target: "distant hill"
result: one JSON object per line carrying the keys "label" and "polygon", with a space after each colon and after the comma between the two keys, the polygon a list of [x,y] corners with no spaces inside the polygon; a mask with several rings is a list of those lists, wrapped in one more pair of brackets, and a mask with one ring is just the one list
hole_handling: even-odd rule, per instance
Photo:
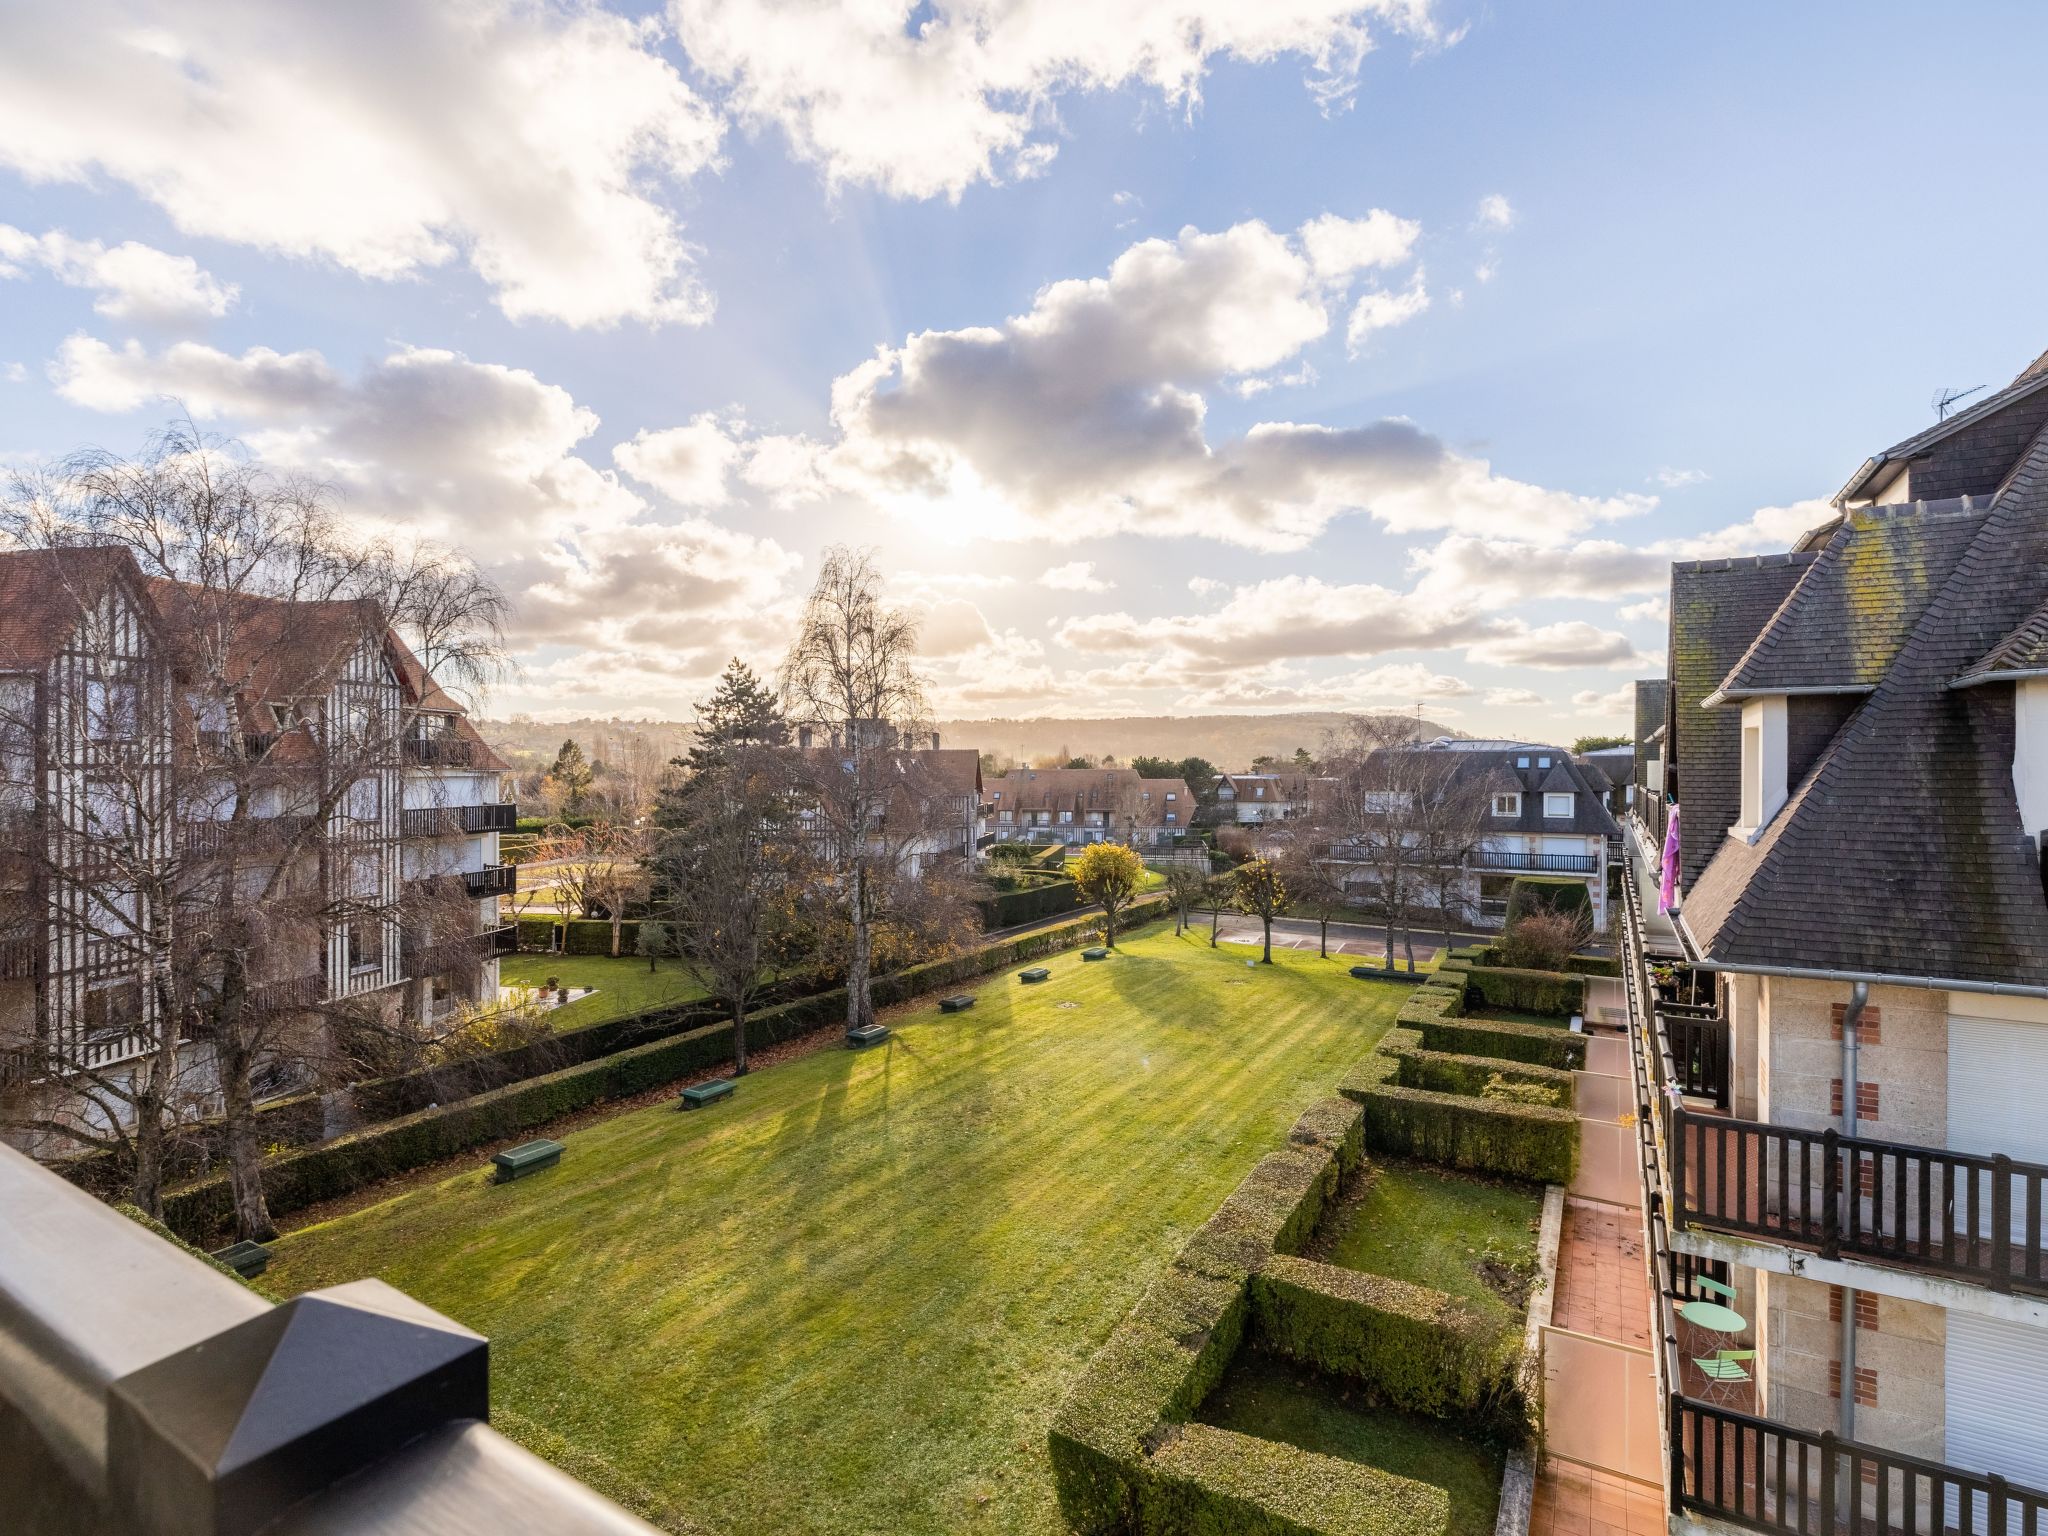
{"label": "distant hill", "polygon": [[[1235,715],[953,720],[936,723],[944,746],[971,747],[1022,763],[1050,755],[1101,757],[1108,753],[1123,763],[1140,754],[1177,759],[1200,755],[1225,770],[1242,770],[1261,755],[1290,759],[1298,746],[1317,752],[1328,734],[1351,717],[1340,712],[1300,712],[1263,715]],[[686,751],[694,733],[689,722],[586,719],[543,723],[518,718],[478,722],[484,737],[519,769],[545,767],[565,738],[575,738],[594,761],[615,763],[634,756],[657,765]],[[1425,718],[1419,725],[1424,737],[1462,734]]]}
{"label": "distant hill", "polygon": [[[971,746],[1022,762],[1048,755],[1100,757],[1107,752],[1123,763],[1140,754],[1175,759],[1200,755],[1225,770],[1242,770],[1259,756],[1290,758],[1298,747],[1317,753],[1327,735],[1352,717],[1340,712],[1297,712],[1284,714],[960,720],[939,722],[937,728],[946,745]],[[1425,719],[1419,725],[1424,737],[1462,734]]]}

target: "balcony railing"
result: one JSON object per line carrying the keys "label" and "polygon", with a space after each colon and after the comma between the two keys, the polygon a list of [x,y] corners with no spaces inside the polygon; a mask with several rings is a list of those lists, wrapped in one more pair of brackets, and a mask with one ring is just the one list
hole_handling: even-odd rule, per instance
{"label": "balcony railing", "polygon": [[[2000,1478],[1776,1422],[1730,1406],[1708,1403],[1686,1395],[1673,1303],[1693,1298],[1692,1281],[1708,1261],[1671,1250],[1666,1218],[1664,1154],[1671,1149],[1671,1190],[1685,1191],[1673,1129],[1706,1121],[1675,1104],[1662,1118],[1655,1111],[1675,1085],[1671,1059],[1659,1034],[1641,939],[1641,913],[1634,880],[1625,881],[1624,980],[1631,1017],[1631,1067],[1638,1106],[1638,1139],[1655,1296],[1658,1370],[1666,1397],[1667,1496],[1672,1514],[1695,1514],[1775,1536],[2037,1536],[2048,1533],[2048,1493]],[[1779,1168],[1790,1168],[1789,1143],[1781,1145]],[[1760,1225],[1758,1229],[1783,1242],[1782,1229]],[[1836,1137],[1838,1146],[1867,1145]]]}
{"label": "balcony railing", "polygon": [[464,887],[468,896],[479,899],[512,894],[516,888],[516,868],[511,865],[488,865],[480,870],[463,872]]}
{"label": "balcony railing", "polygon": [[403,738],[403,754],[406,762],[418,766],[462,768],[473,766],[478,754],[475,743],[458,736],[446,735],[428,737],[410,736]]}
{"label": "balcony railing", "polygon": [[13,931],[0,936],[0,980],[14,980],[33,979],[37,972],[38,962],[44,950],[43,937],[33,929]]}
{"label": "balcony railing", "polygon": [[442,807],[411,808],[402,811],[401,832],[404,837],[410,839],[515,831],[518,815],[516,803],[505,802]]}
{"label": "balcony railing", "polygon": [[1597,874],[1599,866],[1599,860],[1593,855],[1490,851],[1481,848],[1472,855],[1471,862],[1474,868],[1572,874]]}

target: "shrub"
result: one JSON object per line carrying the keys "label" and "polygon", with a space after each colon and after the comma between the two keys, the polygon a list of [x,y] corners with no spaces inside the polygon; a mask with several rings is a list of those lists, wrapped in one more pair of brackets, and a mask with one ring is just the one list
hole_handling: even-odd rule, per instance
{"label": "shrub", "polygon": [[1565,1107],[1573,1102],[1574,1084],[1572,1073],[1539,1065],[1520,1065],[1486,1057],[1446,1053],[1415,1048],[1392,1051],[1397,1061],[1396,1078],[1400,1086],[1445,1093],[1485,1096],[1496,1082],[1506,1087],[1528,1087],[1539,1096],[1519,1101]]}
{"label": "shrub", "polygon": [[1567,911],[1538,906],[1511,924],[1496,947],[1495,964],[1528,969],[1557,970],[1590,938],[1590,919],[1584,911]]}
{"label": "shrub", "polygon": [[1566,1019],[1585,1010],[1586,977],[1553,970],[1532,970],[1501,965],[1474,969],[1464,974],[1468,991],[1487,1006]]}
{"label": "shrub", "polygon": [[1563,1101],[1560,1089],[1552,1085],[1524,1080],[1511,1079],[1500,1072],[1493,1072],[1479,1094],[1483,1099],[1494,1102],[1530,1105],[1542,1107],[1559,1107]]}
{"label": "shrub", "polygon": [[523,951],[552,951],[557,947],[555,937],[556,931],[562,924],[553,916],[543,917],[521,916],[516,921],[518,946]]}
{"label": "shrub", "polygon": [[[608,956],[612,954],[613,934],[612,925],[608,920],[592,919],[573,919],[565,924],[564,953],[582,956],[595,955]],[[625,919],[620,925],[619,940],[619,954],[629,956],[636,952],[638,922]]]}
{"label": "shrub", "polygon": [[1071,911],[1083,904],[1078,889],[1071,880],[1034,879],[1028,882],[1018,882],[1015,889],[1000,893],[975,903],[984,931],[993,931]]}
{"label": "shrub", "polygon": [[1422,1025],[1419,1038],[1423,1049],[1457,1055],[1490,1057],[1571,1071],[1584,1065],[1585,1037],[1555,1027],[1504,1021],[1447,1018]]}
{"label": "shrub", "polygon": [[1405,1412],[1471,1421],[1485,1431],[1515,1436],[1527,1421],[1517,1384],[1518,1341],[1506,1330],[1445,1293],[1387,1277],[1294,1258],[1276,1257],[1251,1282],[1252,1315],[1259,1343],[1274,1352],[1328,1374],[1363,1383],[1388,1405]]}
{"label": "shrub", "polygon": [[1375,1536],[1443,1536],[1449,1525],[1449,1496],[1440,1488],[1357,1463],[1202,1424],[1188,1424],[1165,1439],[1140,1487],[1140,1529],[1200,1536],[1338,1536],[1342,1533],[1371,1532]]}
{"label": "shrub", "polygon": [[1334,1148],[1291,1147],[1263,1158],[1206,1224],[1191,1237],[1177,1262],[1195,1272],[1221,1279],[1239,1279],[1257,1268],[1271,1253],[1298,1250],[1309,1238],[1337,1187],[1339,1174]]}
{"label": "shrub", "polygon": [[1532,876],[1518,876],[1511,882],[1504,923],[1505,933],[1511,933],[1523,921],[1541,911],[1584,917],[1591,922],[1591,897],[1588,887],[1578,880]]}
{"label": "shrub", "polygon": [[1382,1084],[1359,1094],[1365,1113],[1365,1136],[1368,1149],[1439,1163],[1453,1168],[1547,1183],[1570,1184],[1577,1170],[1579,1123],[1574,1111],[1495,1102],[1464,1096]]}

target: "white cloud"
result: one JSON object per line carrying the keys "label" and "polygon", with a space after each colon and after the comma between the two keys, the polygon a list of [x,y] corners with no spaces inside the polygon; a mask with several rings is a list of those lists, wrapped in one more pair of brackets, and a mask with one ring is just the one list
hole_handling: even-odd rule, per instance
{"label": "white cloud", "polygon": [[1477,691],[1470,682],[1453,675],[1431,671],[1428,667],[1417,663],[1402,663],[1382,666],[1332,679],[1331,687],[1338,692],[1365,699],[1387,701],[1412,701],[1416,699],[1444,699],[1468,697]]}
{"label": "white cloud", "polygon": [[1218,57],[1263,64],[1289,54],[1309,63],[1308,88],[1328,106],[1348,101],[1377,26],[1437,41],[1426,0],[1292,0],[1280,5],[1246,5],[1233,0],[935,0],[912,11],[902,4],[810,6],[797,15],[777,0],[670,0],[670,15],[694,65],[744,123],[779,128],[797,155],[821,167],[831,184],[864,183],[909,197],[958,196],[970,185],[1041,173],[1057,151],[1056,100],[1064,93],[1141,86],[1175,107],[1194,110],[1207,67]]}
{"label": "white cloud", "polygon": [[622,320],[699,323],[710,313],[676,218],[653,194],[714,164],[722,123],[659,52],[659,29],[587,5],[480,0],[461,5],[416,5],[386,0],[350,5],[221,0],[200,10],[160,0],[81,0],[62,6],[14,6],[0,13],[0,161],[35,182],[121,182],[164,209],[181,231],[327,261],[372,278],[399,279],[466,257],[508,316],[602,326]]}
{"label": "white cloud", "polygon": [[1319,277],[1301,242],[1253,221],[1213,234],[1190,229],[1130,246],[1102,278],[1059,281],[1040,291],[1029,311],[994,326],[916,333],[837,379],[831,393],[836,440],[766,439],[751,448],[743,478],[787,504],[834,491],[865,500],[939,537],[1001,539],[1093,537],[1120,532],[1193,534],[1264,549],[1299,549],[1340,516],[1363,510],[1395,532],[1445,528],[1559,541],[1591,523],[1631,515],[1655,504],[1648,496],[1593,498],[1551,491],[1493,474],[1486,462],[1458,455],[1409,420],[1389,419],[1343,427],[1265,420],[1234,437],[1211,437],[1203,390],[1284,364],[1330,332],[1333,291]]}
{"label": "white cloud", "polygon": [[1422,590],[1500,606],[1540,597],[1606,597],[1659,588],[1668,582],[1670,556],[1645,547],[1609,540],[1583,540],[1568,544],[1542,545],[1518,539],[1479,537],[1454,534],[1412,552],[1410,561],[1420,574]]}
{"label": "white cloud", "polygon": [[1584,690],[1575,692],[1572,697],[1573,706],[1582,711],[1604,718],[1633,719],[1634,693],[1633,684],[1624,684],[1610,691]]}
{"label": "white cloud", "polygon": [[620,470],[686,506],[717,506],[729,500],[725,478],[739,455],[738,446],[712,413],[701,413],[686,426],[650,432],[643,430],[632,439],[613,448],[613,460]]}
{"label": "white cloud", "polygon": [[226,314],[240,292],[237,285],[217,280],[188,256],[177,256],[131,240],[111,248],[96,240],[78,240],[56,229],[37,236],[0,223],[0,278],[27,277],[31,268],[44,270],[66,285],[96,291],[95,311],[111,319],[171,329],[198,325]]}
{"label": "white cloud", "polygon": [[1624,635],[1578,619],[1533,627],[1517,624],[1509,631],[1471,645],[1467,653],[1473,660],[1494,664],[1561,670],[1584,667],[1636,667],[1649,665],[1649,659]]}
{"label": "white cloud", "polygon": [[1046,569],[1037,579],[1039,585],[1058,590],[1087,593],[1107,591],[1115,586],[1114,582],[1096,576],[1094,563],[1089,561],[1076,561]]}
{"label": "white cloud", "polygon": [[1508,199],[1503,194],[1495,193],[1483,197],[1478,204],[1477,217],[1482,226],[1503,230],[1511,228],[1515,221],[1515,213]]}
{"label": "white cloud", "polygon": [[12,361],[5,364],[4,371],[5,378],[11,383],[22,383],[27,380],[28,372],[26,365],[18,361]]}
{"label": "white cloud", "polygon": [[1707,472],[1695,469],[1667,467],[1657,469],[1650,478],[1656,483],[1668,489],[1684,488],[1704,483],[1711,478]]}
{"label": "white cloud", "polygon": [[1303,225],[1298,235],[1315,275],[1325,283],[1344,284],[1357,272],[1371,268],[1386,269],[1406,264],[1421,233],[1420,223],[1376,208],[1358,220],[1327,213]]}
{"label": "white cloud", "polygon": [[1189,590],[1199,596],[1206,596],[1228,589],[1228,583],[1212,578],[1201,576],[1196,576],[1188,579],[1187,586]]}
{"label": "white cloud", "polygon": [[1812,498],[1787,505],[1761,508],[1745,520],[1702,535],[1665,541],[1663,545],[1678,559],[1708,559],[1786,550],[1806,533],[1832,520],[1837,514],[1833,504],[1824,498]]}
{"label": "white cloud", "polygon": [[1626,621],[1636,622],[1665,621],[1669,615],[1668,595],[1661,592],[1640,601],[1617,608],[1617,616]]}
{"label": "white cloud", "polygon": [[1423,272],[1419,267],[1406,287],[1397,292],[1377,289],[1367,291],[1359,298],[1348,319],[1346,331],[1347,348],[1355,356],[1360,352],[1374,332],[1400,325],[1426,311],[1430,303]]}
{"label": "white cloud", "polygon": [[1548,702],[1544,696],[1530,689],[1517,687],[1495,687],[1487,690],[1483,702],[1490,707],[1544,707]]}
{"label": "white cloud", "polygon": [[1474,266],[1473,277],[1478,284],[1489,284],[1497,274],[1497,260],[1489,255]]}

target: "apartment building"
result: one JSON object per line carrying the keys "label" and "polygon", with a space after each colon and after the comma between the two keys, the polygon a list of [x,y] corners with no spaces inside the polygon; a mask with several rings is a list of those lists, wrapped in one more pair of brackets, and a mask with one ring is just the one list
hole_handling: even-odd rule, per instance
{"label": "apartment building", "polygon": [[1141,847],[1167,847],[1191,828],[1196,803],[1187,783],[1179,778],[1145,778],[1127,768],[1017,770],[987,783],[991,840],[1078,845],[1111,840]]}
{"label": "apartment building", "polygon": [[[990,839],[979,751],[969,748],[945,748],[938,733],[914,737],[883,721],[860,721],[847,728],[800,723],[795,734],[814,794],[870,796],[876,846],[913,878],[931,864],[952,858],[974,863]],[[846,812],[814,818],[814,835],[822,840]],[[859,743],[859,753],[847,750],[849,740]]]}
{"label": "apartment building", "polygon": [[1648,1134],[1645,1185],[1654,1230],[1668,1228],[1667,1301],[1682,1303],[1725,1284],[1754,1356],[1716,1383],[1695,1362],[1719,1353],[1678,1324],[1664,1372],[1675,1513],[1753,1527],[1816,1505],[1845,1530],[1852,1516],[1908,1531],[2032,1529],[2048,1515],[2048,1119],[2039,1112],[2048,1021],[2048,362],[2046,356],[2000,392],[1866,461],[1836,496],[1834,516],[1780,555],[1680,563],[1671,572],[1669,678],[1638,686],[1628,947]]}
{"label": "apartment building", "polygon": [[1225,823],[1256,825],[1307,815],[1312,811],[1318,786],[1328,786],[1331,780],[1299,772],[1259,772],[1218,775],[1213,788],[1218,818]]}
{"label": "apartment building", "polygon": [[[143,580],[125,550],[0,552],[0,810],[11,832],[0,872],[0,1083],[40,1083],[60,1098],[70,1074],[118,1070],[165,1038],[158,1016],[164,969],[198,964],[201,991],[221,985],[218,956],[230,948],[247,981],[247,1007],[316,1020],[335,1007],[425,1025],[459,1001],[496,1002],[496,957],[512,946],[496,910],[511,873],[497,863],[496,837],[515,820],[498,787],[504,765],[371,603],[278,602]],[[212,960],[195,961],[198,928],[227,912],[240,939],[205,938]],[[205,1082],[205,1042],[181,1033],[181,1056]]]}

